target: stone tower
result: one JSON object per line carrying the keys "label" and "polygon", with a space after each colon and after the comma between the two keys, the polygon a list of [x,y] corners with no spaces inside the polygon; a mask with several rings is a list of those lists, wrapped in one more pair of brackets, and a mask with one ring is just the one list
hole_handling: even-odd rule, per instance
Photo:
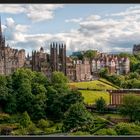
{"label": "stone tower", "polygon": [[25,51],[24,49],[20,50],[16,49],[12,49],[8,44],[6,47],[5,42],[5,35],[4,37],[2,33],[1,22],[1,18],[0,20],[0,74],[3,74],[8,75],[15,71],[18,68],[20,68],[24,66],[25,60]]}
{"label": "stone tower", "polygon": [[[6,56],[5,56],[5,36],[3,36],[3,34],[2,34],[1,17],[0,17],[0,56],[2,57],[0,59],[1,59],[1,65],[3,66],[0,69],[1,69],[0,71],[1,71],[2,74],[6,74]],[[3,67],[3,68],[2,68]]]}
{"label": "stone tower", "polygon": [[60,71],[62,71],[66,76],[66,45],[64,44],[60,45],[62,44],[59,44],[59,59],[60,67]]}
{"label": "stone tower", "polygon": [[54,41],[50,46],[50,61],[52,69],[52,71],[58,71],[58,56],[57,52],[58,52],[57,46],[57,42],[55,45]]}
{"label": "stone tower", "polygon": [[32,51],[32,70],[35,71],[39,71],[40,72],[42,68],[42,63],[47,63],[47,53],[45,53],[43,47],[41,47],[39,51],[34,50],[36,51]]}
{"label": "stone tower", "polygon": [[[50,60],[52,71],[60,71],[64,73],[66,76],[66,46],[65,44],[53,43],[55,42],[51,43],[50,48]],[[58,48],[59,46],[59,50]]]}
{"label": "stone tower", "polygon": [[0,47],[3,48],[5,47],[5,36],[2,35],[2,31],[1,22],[1,16],[0,19]]}

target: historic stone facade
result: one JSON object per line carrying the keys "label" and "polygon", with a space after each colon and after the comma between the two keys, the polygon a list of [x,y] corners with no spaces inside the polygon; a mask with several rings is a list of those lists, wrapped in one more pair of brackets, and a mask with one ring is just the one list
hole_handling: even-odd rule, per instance
{"label": "historic stone facade", "polygon": [[5,44],[5,38],[2,34],[1,23],[0,21],[0,74],[4,74],[6,75],[10,74],[16,70],[18,68],[20,68],[24,66],[25,60],[25,51],[24,49],[18,50],[19,49],[14,49]]}
{"label": "historic stone facade", "polygon": [[109,55],[102,53],[98,54],[98,57],[89,62],[89,60],[85,58],[82,60],[75,60],[70,57],[67,57],[66,54],[66,46],[65,44],[57,43],[51,43],[50,46],[50,54],[45,53],[43,47],[41,47],[39,51],[33,51],[32,54],[32,61],[31,59],[32,70],[37,71],[39,71],[45,73],[46,76],[50,77],[53,71],[58,71],[62,72],[72,81],[88,81],[98,77],[97,75],[102,68],[108,68],[109,73],[112,74],[125,74],[129,73],[130,69],[130,62],[128,58],[119,57],[114,55]]}
{"label": "historic stone facade", "polygon": [[[64,73],[66,76],[66,45],[64,44],[56,43],[52,43],[50,46],[50,60],[52,71],[60,71]],[[58,48],[59,46],[59,50]]]}
{"label": "historic stone facade", "polygon": [[45,53],[43,48],[41,47],[39,51],[32,51],[32,60],[29,60],[29,57],[27,58],[26,67],[29,67],[29,61],[32,66],[32,70],[34,71],[38,71],[43,72],[46,76],[50,77],[52,72],[57,71],[63,72],[69,79],[69,80],[74,81],[90,80],[91,76],[90,67],[89,61],[85,59],[86,60],[80,61],[82,60],[74,60],[71,58],[66,56],[66,46],[65,44],[55,43],[51,43],[50,46],[50,54]]}
{"label": "historic stone facade", "polygon": [[109,73],[112,74],[117,74],[117,75],[121,74],[125,74],[129,73],[130,69],[130,60],[126,57],[120,57],[113,55],[109,55],[105,54],[107,55],[102,55],[97,58],[92,60],[92,66],[91,64],[92,69],[92,73],[95,74],[102,68],[108,68]]}
{"label": "historic stone facade", "polygon": [[75,61],[71,60],[73,59],[69,57],[66,57],[66,72],[68,79],[72,80],[70,81],[75,81],[76,79],[76,72],[75,63],[76,65]]}
{"label": "historic stone facade", "polygon": [[[50,77],[52,73],[52,72],[57,71],[63,72],[70,80],[75,81],[85,81],[94,79],[94,75],[98,74],[100,69],[103,68],[107,67],[109,71],[110,74],[126,74],[129,72],[130,68],[130,62],[128,58],[120,58],[114,55],[108,55],[103,53],[99,53],[97,50],[98,57],[92,60],[92,61],[85,58],[82,60],[75,60],[71,58],[73,57],[67,57],[66,54],[66,45],[63,43],[54,43],[54,42],[50,44],[50,54],[46,53],[43,48],[42,46],[39,51],[32,51],[32,55],[30,58],[29,54],[25,59],[25,50],[23,49],[20,50],[11,48],[11,47],[5,45],[5,38],[2,34],[1,25],[1,20],[0,22],[0,74],[4,74],[6,75],[10,74],[16,70],[18,68],[25,67],[31,69],[35,71],[43,72],[46,76]],[[133,51],[136,55],[140,50],[140,45],[134,45],[134,47]],[[82,52],[77,52],[83,55],[84,51],[83,50]],[[78,54],[74,54],[72,55],[76,55]]]}
{"label": "historic stone facade", "polygon": [[39,51],[32,51],[32,60],[30,60],[30,64],[32,65],[32,70],[35,71],[43,72],[46,76],[50,77],[52,72],[57,71],[63,72],[66,75],[67,74],[66,69],[66,46],[65,44],[55,43],[51,43],[50,46],[50,54],[49,54],[45,52],[44,51],[43,47],[41,47]]}
{"label": "historic stone facade", "polygon": [[83,61],[81,60],[77,60],[75,66],[76,71],[75,80],[78,81],[84,81],[91,80],[92,76],[91,78],[90,64],[88,60],[84,59]]}

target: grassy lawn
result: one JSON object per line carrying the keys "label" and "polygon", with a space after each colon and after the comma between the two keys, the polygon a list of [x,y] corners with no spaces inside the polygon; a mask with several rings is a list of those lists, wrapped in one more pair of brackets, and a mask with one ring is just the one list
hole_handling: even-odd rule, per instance
{"label": "grassy lawn", "polygon": [[75,87],[82,88],[96,89],[101,90],[112,89],[116,89],[116,88],[112,86],[97,80],[93,81],[85,82],[77,82],[69,83],[70,85],[74,85]]}
{"label": "grassy lawn", "polygon": [[109,118],[107,117],[119,119],[125,118],[119,114],[109,114],[111,113],[106,114],[94,113],[93,114],[93,115],[98,116],[105,118]]}
{"label": "grassy lawn", "polygon": [[82,94],[82,95],[84,98],[84,102],[88,104],[92,104],[95,103],[95,102],[98,98],[103,97],[108,105],[109,101],[109,93],[107,92],[99,91],[95,91],[83,90],[79,90]]}
{"label": "grassy lawn", "polygon": [[100,78],[99,80],[107,83],[113,86],[114,88],[115,86],[118,90],[120,88],[107,80],[103,78]]}

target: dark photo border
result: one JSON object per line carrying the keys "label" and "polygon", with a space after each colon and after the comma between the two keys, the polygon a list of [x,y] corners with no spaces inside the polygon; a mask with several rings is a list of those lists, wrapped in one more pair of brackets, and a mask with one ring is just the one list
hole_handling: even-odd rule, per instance
{"label": "dark photo border", "polygon": [[12,3],[10,4],[15,3],[27,3],[27,4],[31,3],[35,3],[39,4],[40,2],[40,4],[47,3],[49,4],[50,3],[62,4],[61,3],[69,4],[76,3],[74,4],[79,3],[84,3],[82,4],[91,3],[97,3],[95,4],[100,3],[113,3],[111,4],[116,3],[125,3],[123,4],[128,3],[140,3],[140,0],[0,0],[0,3]]}
{"label": "dark photo border", "polygon": [[[66,4],[128,4],[132,3],[131,4],[135,3],[140,4],[140,0],[0,0],[0,4],[63,4],[61,3]],[[118,136],[114,137],[108,136],[90,136],[89,137],[85,136],[70,136],[72,137],[62,136],[55,137],[49,136],[0,136],[0,140],[32,140],[140,140],[140,136]]]}
{"label": "dark photo border", "polygon": [[52,137],[50,136],[46,137],[42,136],[44,137],[39,136],[41,137],[37,136],[31,136],[25,137],[27,136],[22,136],[18,137],[20,136],[14,137],[7,136],[3,137],[0,137],[0,140],[139,140],[140,138],[140,137],[132,136],[129,137],[129,136],[124,137],[126,136],[120,137],[122,136],[112,137],[107,136],[109,137],[106,136],[106,137],[97,136],[99,137],[91,137],[93,136],[89,137],[81,136],[83,137],[77,136],[67,137],[63,136],[59,137]]}

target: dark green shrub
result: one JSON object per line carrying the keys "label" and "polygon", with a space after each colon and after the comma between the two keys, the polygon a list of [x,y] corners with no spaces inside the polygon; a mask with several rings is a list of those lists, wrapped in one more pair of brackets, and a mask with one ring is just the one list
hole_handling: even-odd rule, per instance
{"label": "dark green shrub", "polygon": [[117,135],[116,131],[114,129],[110,128],[106,129],[101,129],[94,134],[96,135]]}

